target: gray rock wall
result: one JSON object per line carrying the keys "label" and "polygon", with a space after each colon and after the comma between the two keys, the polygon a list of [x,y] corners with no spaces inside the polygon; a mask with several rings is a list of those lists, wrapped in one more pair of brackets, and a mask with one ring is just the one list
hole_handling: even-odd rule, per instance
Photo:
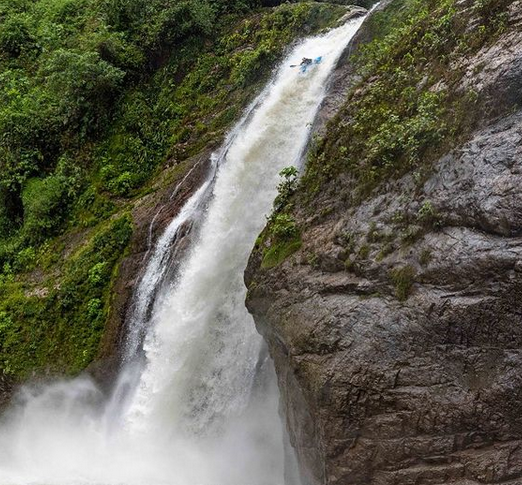
{"label": "gray rock wall", "polygon": [[[467,60],[467,74],[456,89],[474,89],[483,101],[483,121],[467,139],[435,162],[424,182],[410,174],[392,182],[362,203],[324,218],[307,219],[302,249],[275,269],[261,270],[259,253],[253,254],[245,277],[250,290],[247,304],[275,360],[290,437],[298,455],[305,484],[353,485],[522,484],[522,108],[522,3],[514,2],[510,8],[510,28],[494,43]],[[411,243],[383,255],[381,236],[402,230],[395,215],[414,221],[425,207],[434,219]],[[324,118],[330,117],[342,96],[342,86],[353,82],[353,73],[347,66],[339,68]],[[344,234],[352,234],[355,247],[368,246],[368,255],[347,269]],[[409,297],[403,301],[397,297],[397,284],[406,285]],[[405,268],[401,283],[389,276],[397,266]],[[306,256],[315,254],[313,263]]]}

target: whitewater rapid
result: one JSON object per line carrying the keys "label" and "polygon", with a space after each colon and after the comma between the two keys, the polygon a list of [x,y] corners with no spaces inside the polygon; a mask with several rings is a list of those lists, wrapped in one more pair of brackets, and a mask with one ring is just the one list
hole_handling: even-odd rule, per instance
{"label": "whitewater rapid", "polygon": [[[304,40],[296,46],[229,136],[221,151],[213,157],[213,173],[190,199],[159,240],[151,254],[145,275],[136,291],[136,313],[128,331],[126,365],[116,390],[109,401],[91,380],[83,378],[23,390],[16,405],[4,416],[0,425],[0,485],[283,485],[284,477],[283,427],[278,412],[278,394],[273,368],[245,305],[246,290],[242,277],[250,253],[270,211],[282,168],[299,164],[310,135],[311,126],[325,94],[326,83],[343,50],[362,23],[361,17],[323,35]],[[181,226],[196,215],[200,225],[172,281],[164,279],[168,253]],[[304,74],[291,66],[305,57],[321,57],[324,61]]]}

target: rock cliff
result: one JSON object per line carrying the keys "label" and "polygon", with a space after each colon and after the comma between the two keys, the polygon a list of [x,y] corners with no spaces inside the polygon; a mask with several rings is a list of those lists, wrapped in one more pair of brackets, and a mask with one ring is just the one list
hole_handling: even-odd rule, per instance
{"label": "rock cliff", "polygon": [[[301,248],[277,266],[264,264],[263,257],[274,242],[268,232],[254,251],[246,273],[249,294],[247,303],[275,361],[288,429],[307,485],[393,485],[522,483],[522,192],[522,2],[457,2],[429,3],[431,23],[451,22],[437,56],[430,58],[421,51],[426,34],[442,36],[433,25],[396,54],[389,52],[391,63],[412,57],[416,75],[413,92],[443,93],[447,116],[437,110],[436,124],[449,128],[441,138],[416,138],[417,157],[400,166],[406,149],[395,138],[393,150],[383,151],[373,160],[368,145],[371,134],[360,145],[353,124],[374,86],[386,78],[386,67],[367,72],[353,68],[353,58],[347,55],[337,71],[323,118],[339,113],[323,130],[325,139],[312,149],[306,174],[287,209],[301,231]],[[333,150],[349,157],[352,144],[359,147],[359,157],[343,165],[331,163]],[[364,25],[353,50],[374,37],[375,22]],[[394,1],[384,8],[387,20],[399,16],[404,2]],[[390,34],[400,40],[418,28],[406,22]],[[372,160],[373,178],[361,176],[363,161]],[[488,16],[503,24],[489,31]],[[395,134],[411,120],[411,107]],[[381,142],[388,134],[378,124]],[[393,82],[384,88],[393,96]],[[470,47],[461,51],[464,40]],[[381,172],[393,163],[393,170]]]}

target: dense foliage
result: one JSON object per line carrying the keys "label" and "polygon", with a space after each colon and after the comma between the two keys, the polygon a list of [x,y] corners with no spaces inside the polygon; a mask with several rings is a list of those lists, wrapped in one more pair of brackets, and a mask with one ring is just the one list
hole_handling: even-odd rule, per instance
{"label": "dense foliage", "polygon": [[[79,372],[96,357],[99,343],[109,311],[109,295],[110,283],[115,274],[120,257],[129,241],[132,231],[130,217],[124,216],[105,225],[85,247],[80,247],[67,262],[63,278],[40,289],[28,290],[23,283],[16,280],[15,275],[16,268],[5,267],[0,286],[0,367],[7,374],[24,377],[43,368],[48,372],[59,372],[65,370],[72,373]],[[25,260],[18,259],[18,264],[30,265],[35,263],[34,254],[30,248],[21,252]],[[52,261],[46,261],[48,266],[52,265]]]}
{"label": "dense foliage", "polygon": [[506,8],[511,2],[507,0],[475,0],[464,16],[456,4],[456,0],[396,0],[387,8],[371,17],[368,29],[372,34],[373,41],[362,47],[354,58],[361,81],[352,89],[341,112],[329,125],[327,136],[318,142],[312,154],[305,179],[305,184],[310,195],[320,193],[322,184],[342,173],[357,181],[353,194],[354,200],[359,200],[388,179],[413,171],[421,182],[423,173],[422,161],[427,162],[441,150],[448,150],[455,140],[454,133],[465,137],[477,117],[473,114],[479,112],[476,93],[460,91],[457,84],[464,74],[458,69],[458,59],[470,55],[487,43],[491,43],[506,27]]}
{"label": "dense foliage", "polygon": [[41,371],[76,373],[94,359],[110,311],[111,289],[120,261],[132,238],[132,206],[141,196],[182,175],[190,164],[190,157],[208,146],[215,146],[268,75],[286,47],[295,37],[323,28],[340,17],[344,9],[316,3],[299,3],[266,10],[255,0],[0,0],[0,371],[19,379]]}
{"label": "dense foliage", "polygon": [[[26,190],[30,178],[57,177],[44,184],[44,191],[39,197],[46,207],[42,224],[46,226],[44,233],[37,236],[43,238],[60,228],[60,221],[54,220],[53,212],[64,213],[84,186],[85,172],[98,162],[100,171],[103,167],[103,154],[78,160],[78,149],[106,132],[115,111],[121,104],[121,98],[129,88],[149,76],[171,50],[181,49],[189,39],[196,39],[201,43],[205,37],[218,30],[224,14],[244,10],[252,6],[244,1],[196,0],[189,1],[101,0],[41,0],[36,2],[20,0],[1,0],[0,5],[0,197],[4,209],[0,215],[0,239],[11,236],[24,226],[23,235],[29,233],[32,224],[30,201],[34,188]],[[105,179],[116,179],[112,184],[116,192],[125,192],[127,187],[136,186],[150,174],[151,167],[140,167],[137,177],[141,180],[129,180],[128,173],[114,173],[115,169],[103,171]],[[67,196],[61,193],[64,183],[67,187]]]}

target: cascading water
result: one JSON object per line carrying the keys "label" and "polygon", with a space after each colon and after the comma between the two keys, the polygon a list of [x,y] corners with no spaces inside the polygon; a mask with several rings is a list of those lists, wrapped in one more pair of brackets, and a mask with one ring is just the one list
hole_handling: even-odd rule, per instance
{"label": "cascading water", "polygon": [[[37,389],[25,389],[0,425],[0,483],[4,485],[168,485],[279,485],[283,483],[283,430],[277,410],[278,395],[271,363],[263,355],[263,343],[244,305],[246,293],[242,275],[250,252],[274,200],[280,169],[298,163],[309,137],[311,123],[324,96],[327,79],[347,43],[362,23],[362,17],[320,36],[311,38],[297,46],[230,136],[221,152],[214,159],[217,172],[194,194],[157,243],[137,292],[136,310],[127,341],[127,365],[119,382],[127,391],[118,390],[108,402],[90,379],[81,378]],[[164,281],[166,257],[180,227],[195,215],[201,223],[172,281]],[[304,57],[323,57],[323,62],[303,74],[289,66]],[[142,342],[148,312],[151,316],[146,337]],[[134,359],[141,344],[145,352],[141,359]]]}

